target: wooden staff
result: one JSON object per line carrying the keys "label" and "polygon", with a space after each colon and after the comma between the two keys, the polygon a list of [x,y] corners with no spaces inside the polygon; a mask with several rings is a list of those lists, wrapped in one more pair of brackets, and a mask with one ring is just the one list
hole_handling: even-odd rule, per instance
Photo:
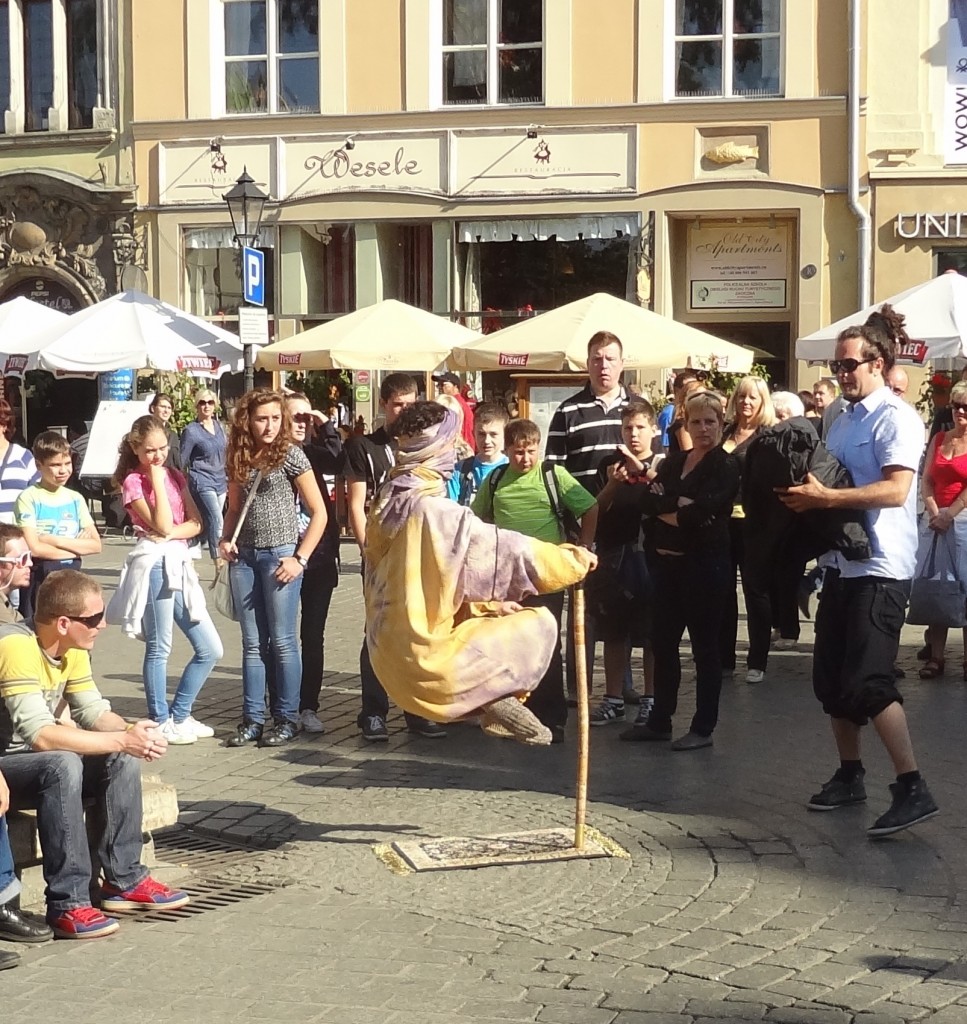
{"label": "wooden staff", "polygon": [[588,769],[589,761],[589,720],[585,622],[585,596],[583,584],[577,584],[572,591],[572,613],[571,618],[574,634],[574,652],[578,713],[578,747],[574,846],[577,851],[583,850],[586,813]]}

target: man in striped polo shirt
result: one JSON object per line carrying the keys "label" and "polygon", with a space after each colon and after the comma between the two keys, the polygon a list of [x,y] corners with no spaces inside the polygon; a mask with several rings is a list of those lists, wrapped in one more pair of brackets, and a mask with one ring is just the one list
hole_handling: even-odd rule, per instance
{"label": "man in striped polo shirt", "polygon": [[550,423],[546,445],[546,459],[561,462],[571,475],[594,495],[598,489],[598,470],[602,462],[622,443],[621,410],[627,402],[627,394],[621,382],[623,366],[623,350],[621,341],[611,332],[600,331],[593,335],[588,344],[588,385],[564,401],[555,412]]}
{"label": "man in striped polo shirt", "polygon": [[[619,338],[611,332],[599,331],[593,335],[588,343],[588,384],[580,391],[566,399],[556,410],[549,425],[545,454],[546,460],[562,463],[569,473],[591,493],[597,495],[600,488],[597,471],[603,462],[622,442],[621,411],[629,398],[621,381],[623,366],[623,347]],[[576,694],[573,641],[569,606],[566,648],[567,658],[567,686],[569,694]],[[594,647],[593,631],[587,631],[590,681]],[[629,684],[625,688],[625,700],[636,704],[639,698]]]}

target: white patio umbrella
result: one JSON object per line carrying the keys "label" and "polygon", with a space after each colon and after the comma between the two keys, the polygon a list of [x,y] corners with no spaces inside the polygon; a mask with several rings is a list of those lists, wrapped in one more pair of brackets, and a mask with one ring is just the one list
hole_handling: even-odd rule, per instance
{"label": "white patio umbrella", "polygon": [[260,350],[257,355],[256,365],[262,369],[300,371],[334,369],[403,370],[434,370],[446,360],[454,345],[465,343],[476,337],[476,333],[445,318],[391,298],[313,328],[290,339],[276,342]]}
{"label": "white patio umbrella", "polygon": [[20,296],[0,304],[0,364],[3,376],[22,376],[24,372],[37,368],[37,339],[41,333],[67,320],[67,314],[25,297]]}
{"label": "white patio umbrella", "polygon": [[585,370],[588,340],[599,331],[610,331],[622,341],[625,366],[629,368],[700,366],[715,361],[719,369],[744,373],[751,369],[754,355],[752,350],[721,339],[605,293],[597,293],[488,335],[455,347],[448,363],[455,369]]}
{"label": "white patio umbrella", "polygon": [[197,376],[214,377],[243,368],[243,349],[237,335],[138,291],[125,291],[82,310],[37,336],[41,368],[81,372],[106,372],[123,368],[150,369],[172,372],[186,371]]}
{"label": "white patio umbrella", "polygon": [[926,349],[900,355],[901,361],[922,363],[928,359],[967,356],[967,278],[954,271],[947,271],[942,275],[873,304],[796,341],[796,357],[803,360],[823,361],[833,358],[836,338],[846,327],[862,325],[873,311],[888,303],[906,318],[905,328],[910,338],[923,343]]}

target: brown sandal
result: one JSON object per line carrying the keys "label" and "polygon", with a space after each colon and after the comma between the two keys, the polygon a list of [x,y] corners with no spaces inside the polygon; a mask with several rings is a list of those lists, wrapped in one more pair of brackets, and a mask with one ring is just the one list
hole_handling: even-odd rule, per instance
{"label": "brown sandal", "polygon": [[[945,661],[942,659],[929,658],[919,671],[919,677],[926,680],[940,678],[944,673]],[[964,673],[967,674],[967,668]]]}

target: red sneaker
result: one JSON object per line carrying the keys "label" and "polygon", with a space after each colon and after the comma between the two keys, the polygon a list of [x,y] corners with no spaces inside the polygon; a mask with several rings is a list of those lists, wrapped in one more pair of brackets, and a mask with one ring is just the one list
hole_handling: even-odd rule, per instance
{"label": "red sneaker", "polygon": [[67,939],[81,939],[96,938],[112,934],[119,929],[119,921],[106,916],[99,910],[91,906],[85,906],[64,911],[58,914],[48,912],[46,920],[54,933],[55,937]]}
{"label": "red sneaker", "polygon": [[122,891],[111,883],[105,882],[102,888],[101,909],[113,912],[134,910],[167,909],[177,909],[187,904],[190,900],[189,895],[182,891],[172,889],[147,875],[138,885],[126,891]]}

